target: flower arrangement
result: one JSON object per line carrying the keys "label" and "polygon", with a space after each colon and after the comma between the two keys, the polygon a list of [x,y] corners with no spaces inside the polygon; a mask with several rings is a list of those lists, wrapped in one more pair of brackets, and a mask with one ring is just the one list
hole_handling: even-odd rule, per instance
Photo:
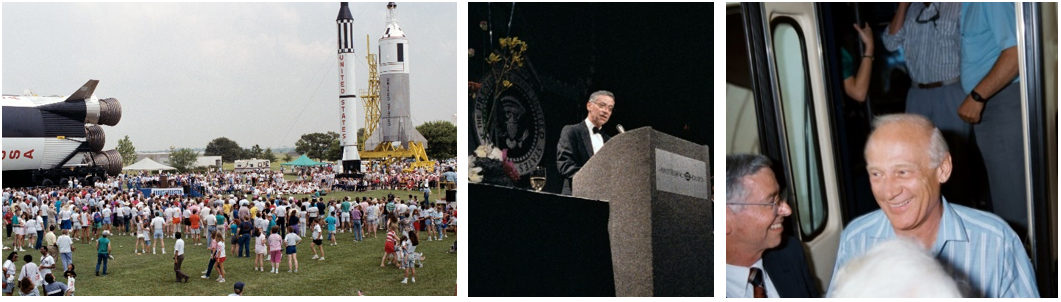
{"label": "flower arrangement", "polygon": [[495,147],[491,144],[487,143],[477,147],[474,154],[469,156],[469,182],[474,183],[485,183],[513,187],[520,177],[513,163],[507,159],[507,151]]}

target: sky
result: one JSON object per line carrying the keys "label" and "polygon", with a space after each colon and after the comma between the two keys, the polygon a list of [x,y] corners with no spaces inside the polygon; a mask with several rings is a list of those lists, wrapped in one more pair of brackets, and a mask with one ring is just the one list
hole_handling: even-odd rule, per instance
{"label": "sky", "polygon": [[[138,152],[168,150],[171,146],[179,148],[204,148],[213,139],[225,136],[248,148],[256,144],[264,148],[293,147],[302,134],[340,130],[336,19],[340,3],[2,3],[2,93],[21,94],[28,89],[38,95],[69,95],[90,79],[100,80],[95,93],[100,98],[117,98],[124,109],[119,125],[104,128],[107,138],[105,150],[114,149],[121,138],[128,135]],[[457,63],[461,55],[467,55],[466,44],[458,35],[457,3],[398,3],[397,13],[400,26],[409,38],[410,97],[413,126],[438,119],[455,123],[458,99],[465,97]],[[374,54],[385,28],[386,2],[382,3],[349,3],[355,22],[357,89],[367,89],[366,34]],[[363,108],[358,104],[356,122],[363,128]]]}

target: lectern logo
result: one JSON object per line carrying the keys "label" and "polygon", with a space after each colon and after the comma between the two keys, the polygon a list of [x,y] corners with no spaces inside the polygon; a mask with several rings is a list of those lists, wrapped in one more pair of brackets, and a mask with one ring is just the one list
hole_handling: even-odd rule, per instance
{"label": "lectern logo", "polygon": [[679,194],[702,199],[708,201],[707,164],[703,161],[659,149],[656,149],[656,182],[657,190]]}
{"label": "lectern logo", "polygon": [[[496,104],[490,104],[494,96],[489,95],[495,81],[492,76],[488,76],[482,80],[483,85],[476,97],[473,117],[479,145],[488,142],[501,149],[507,149],[509,160],[512,161],[520,175],[527,175],[537,167],[544,155],[546,138],[544,114],[535,89],[527,80],[518,74],[509,79],[512,84],[511,88],[505,90],[500,97],[495,100]],[[487,125],[489,117],[492,125]]]}

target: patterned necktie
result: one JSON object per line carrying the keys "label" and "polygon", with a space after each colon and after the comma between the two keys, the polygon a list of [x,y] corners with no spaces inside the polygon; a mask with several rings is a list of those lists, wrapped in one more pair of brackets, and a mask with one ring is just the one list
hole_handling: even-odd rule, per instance
{"label": "patterned necktie", "polygon": [[749,276],[748,281],[754,288],[754,298],[767,298],[766,291],[763,280],[762,271],[758,268],[752,267]]}

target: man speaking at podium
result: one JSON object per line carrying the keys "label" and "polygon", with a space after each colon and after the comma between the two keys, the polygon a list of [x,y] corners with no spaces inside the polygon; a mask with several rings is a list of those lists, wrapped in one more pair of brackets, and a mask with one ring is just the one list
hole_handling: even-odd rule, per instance
{"label": "man speaking at podium", "polygon": [[562,129],[557,148],[557,163],[559,171],[564,180],[563,195],[572,195],[571,185],[573,177],[590,158],[609,140],[611,136],[602,132],[601,128],[608,120],[614,108],[614,96],[610,91],[600,90],[591,94],[587,104],[588,116],[583,122],[566,126]]}

